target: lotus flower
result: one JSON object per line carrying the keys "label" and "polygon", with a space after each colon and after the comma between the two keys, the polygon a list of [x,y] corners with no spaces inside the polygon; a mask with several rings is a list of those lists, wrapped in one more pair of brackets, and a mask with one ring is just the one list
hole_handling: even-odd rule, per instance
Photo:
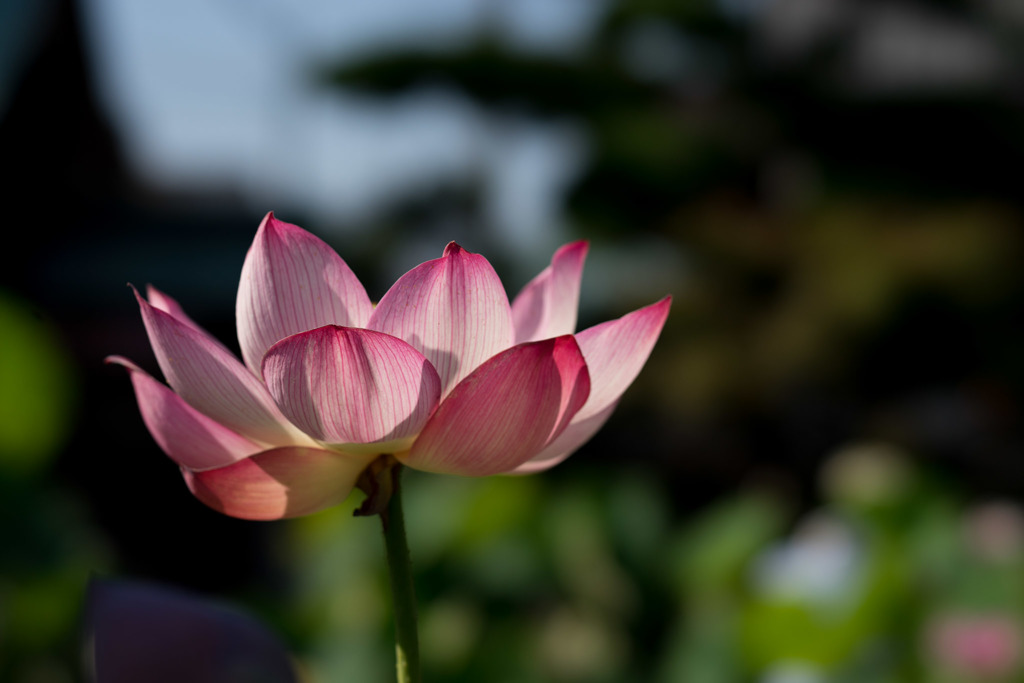
{"label": "lotus flower", "polygon": [[136,294],[148,336],[169,388],[126,359],[115,355],[107,360],[128,368],[143,419],[157,443],[179,466],[192,493],[209,506],[234,518],[271,519],[309,514],[344,501],[370,463],[384,453],[412,469],[468,476],[537,472],[556,465],[582,445],[603,425],[646,361],[668,315],[670,298],[573,335],[586,242],[575,242],[558,249],[549,265],[511,303],[488,260],[450,242],[440,258],[423,263],[402,276],[375,306],[345,262],[325,242],[296,226],[277,220],[271,212],[263,220],[243,265],[236,310],[242,361],[190,319],[173,299],[150,286],[146,298]]}

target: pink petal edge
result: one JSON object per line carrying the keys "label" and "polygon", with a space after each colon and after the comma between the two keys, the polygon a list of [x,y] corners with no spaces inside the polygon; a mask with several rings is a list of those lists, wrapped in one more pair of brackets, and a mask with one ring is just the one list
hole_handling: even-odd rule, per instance
{"label": "pink petal edge", "polygon": [[586,365],[578,345],[570,334],[561,337],[518,345],[490,359],[455,387],[424,428],[408,454],[395,454],[399,460],[411,467],[425,471],[472,476],[484,476],[508,471],[528,460],[565,429],[571,419],[586,401],[590,386]]}
{"label": "pink petal edge", "polygon": [[184,310],[176,300],[150,284],[146,285],[146,298],[148,302],[156,308],[169,314],[181,321],[189,324],[198,329],[200,328],[185,312]]}
{"label": "pink petal edge", "polygon": [[561,463],[587,442],[604,426],[617,406],[617,401],[596,414],[591,415],[578,421],[574,419],[567,428],[537,455],[508,473],[519,475],[533,474],[544,471]]}
{"label": "pink petal edge", "polygon": [[193,470],[203,470],[227,466],[264,449],[260,446],[212,420],[190,406],[169,388],[158,381],[131,361],[120,356],[110,356],[104,362],[120,365],[128,370],[135,391],[139,409],[145,424],[156,442],[169,457],[181,466]]}
{"label": "pink petal edge", "polygon": [[271,520],[308,515],[342,503],[351,492],[360,474],[373,458],[304,447],[285,447],[265,451],[226,467],[201,472],[181,471],[190,491],[207,506],[232,517],[251,520]]}
{"label": "pink petal edge", "polygon": [[328,245],[319,238],[297,226],[277,220],[271,211],[263,219],[243,264],[236,304],[236,316],[240,345],[245,363],[254,373],[259,374],[263,355],[275,343],[291,335],[331,324],[354,327],[365,327],[372,310],[372,305],[361,283],[343,259]]}
{"label": "pink petal edge", "polygon": [[563,246],[554,253],[550,265],[529,282],[514,299],[511,305],[512,315],[515,331],[515,342],[520,343],[569,334],[575,331],[580,293],[580,287],[584,261],[590,245],[585,241],[577,241]]}
{"label": "pink petal edge", "polygon": [[211,342],[223,348],[230,354],[226,346],[193,320],[184,310],[182,306],[173,298],[150,284],[146,285],[146,299],[153,307],[166,313],[179,321],[188,325],[203,335]]}
{"label": "pink petal edge", "polygon": [[661,333],[671,305],[671,296],[632,312],[618,319],[599,324],[575,335],[586,360],[592,384],[592,390],[584,407],[575,415],[568,429],[528,462],[515,469],[516,474],[532,473],[547,469],[561,462],[590,439],[609,418],[622,395],[640,373]]}
{"label": "pink petal edge", "polygon": [[273,446],[301,444],[311,445],[311,441],[282,416],[262,382],[247,369],[224,347],[202,332],[149,304],[135,291],[150,342],[167,383],[184,401],[209,418],[246,437]]}

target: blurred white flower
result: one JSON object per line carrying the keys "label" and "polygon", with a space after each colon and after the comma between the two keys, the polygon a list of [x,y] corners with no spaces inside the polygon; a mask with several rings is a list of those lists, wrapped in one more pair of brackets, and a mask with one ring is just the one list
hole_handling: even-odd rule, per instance
{"label": "blurred white flower", "polygon": [[767,597],[823,605],[846,601],[856,593],[855,588],[863,574],[864,557],[863,544],[848,523],[830,514],[819,512],[804,520],[788,540],[770,547],[755,560],[752,579],[755,590]]}

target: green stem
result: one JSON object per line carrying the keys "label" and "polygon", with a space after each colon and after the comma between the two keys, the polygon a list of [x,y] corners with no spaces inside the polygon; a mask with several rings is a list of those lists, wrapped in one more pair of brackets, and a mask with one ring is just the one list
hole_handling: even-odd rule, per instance
{"label": "green stem", "polygon": [[393,489],[387,509],[381,516],[385,541],[396,628],[396,659],[398,683],[421,683],[422,679],[420,671],[416,604],[409,551],[406,536],[400,486],[401,465],[395,464],[391,471]]}

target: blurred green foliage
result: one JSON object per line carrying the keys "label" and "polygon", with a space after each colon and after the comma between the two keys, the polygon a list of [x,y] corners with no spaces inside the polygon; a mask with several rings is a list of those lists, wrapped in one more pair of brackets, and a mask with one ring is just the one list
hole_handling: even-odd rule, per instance
{"label": "blurred green foliage", "polygon": [[0,471],[7,476],[23,477],[38,473],[48,465],[69,436],[77,377],[54,327],[45,321],[27,303],[0,289],[0,369]]}
{"label": "blurred green foliage", "polygon": [[80,648],[76,626],[89,574],[109,566],[109,554],[102,536],[91,523],[89,512],[78,497],[49,481],[55,461],[73,430],[78,386],[75,367],[56,330],[26,301],[0,290],[0,500],[0,529],[4,529],[0,546],[0,679],[17,683],[36,681],[57,683],[70,680],[77,674]]}
{"label": "blurred green foliage", "polygon": [[[1006,619],[1024,634],[1024,511],[1013,503],[965,504],[955,488],[926,474],[906,455],[888,444],[863,442],[837,452],[822,474],[823,505],[799,516],[768,488],[740,491],[681,523],[672,522],[670,492],[649,476],[597,476],[551,481],[540,477],[476,480],[406,473],[408,527],[420,600],[424,666],[428,681],[683,681],[699,683],[787,680],[780,672],[796,666],[820,681],[945,681],[964,666],[969,680],[1015,680],[1024,673],[1024,641],[1012,638],[1004,645],[985,635],[984,619]],[[379,534],[374,523],[350,518],[355,503],[293,523],[287,551],[299,591],[287,616],[311,681],[348,680],[387,682],[392,675],[389,608]],[[934,649],[928,635],[942,619],[963,613],[982,622],[960,639],[982,641],[965,649],[994,652],[1000,675],[987,678],[971,657]]]}

